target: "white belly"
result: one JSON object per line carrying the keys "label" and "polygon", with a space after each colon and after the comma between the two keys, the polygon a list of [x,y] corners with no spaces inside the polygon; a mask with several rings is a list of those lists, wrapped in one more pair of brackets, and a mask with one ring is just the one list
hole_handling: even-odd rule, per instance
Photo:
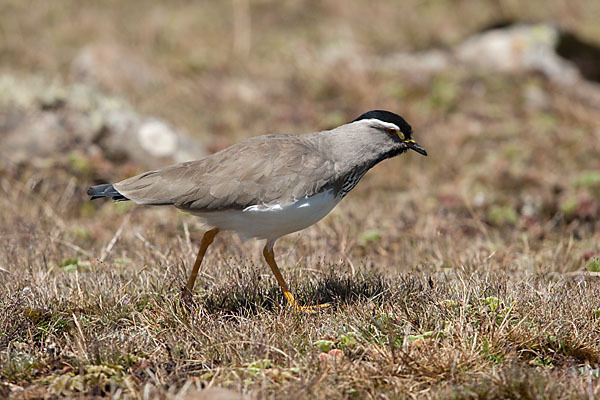
{"label": "white belly", "polygon": [[274,240],[284,235],[301,230],[317,222],[330,212],[340,200],[331,190],[314,196],[302,198],[284,206],[278,205],[265,206],[261,205],[256,205],[248,207],[243,210],[216,211],[203,213],[193,213],[203,220],[206,224],[224,231],[236,231],[243,239],[252,238]]}

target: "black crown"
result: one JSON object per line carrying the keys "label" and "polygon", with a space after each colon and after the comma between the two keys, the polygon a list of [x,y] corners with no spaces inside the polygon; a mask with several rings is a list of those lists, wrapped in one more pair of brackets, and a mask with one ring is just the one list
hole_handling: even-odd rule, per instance
{"label": "black crown", "polygon": [[365,113],[361,115],[352,122],[354,122],[365,119],[377,119],[384,122],[392,123],[399,127],[402,133],[403,133],[409,138],[412,131],[412,127],[408,124],[406,120],[400,116],[392,112],[383,110],[373,110]]}

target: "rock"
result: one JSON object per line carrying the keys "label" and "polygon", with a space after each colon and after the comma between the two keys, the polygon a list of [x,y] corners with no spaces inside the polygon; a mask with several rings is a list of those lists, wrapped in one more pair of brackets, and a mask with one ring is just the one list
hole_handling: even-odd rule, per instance
{"label": "rock", "polygon": [[542,73],[552,81],[564,84],[574,83],[580,79],[580,75],[577,69],[572,63],[558,55],[556,50],[560,36],[559,30],[551,25],[540,24],[532,25],[518,24],[503,28],[488,30],[467,39],[455,49],[454,54],[460,62],[474,66],[499,71],[516,73],[533,71]]}
{"label": "rock", "polygon": [[380,58],[374,57],[371,67],[375,69],[396,70],[417,81],[426,81],[439,72],[458,66],[471,70],[476,69],[517,74],[531,72],[541,73],[554,83],[565,86],[583,82],[587,79],[600,81],[600,48],[584,42],[571,33],[547,24],[513,24],[505,27],[487,30],[469,37],[456,46],[447,50],[435,49],[413,53],[402,52]]}
{"label": "rock", "polygon": [[167,122],[151,117],[143,117],[131,111],[111,111],[104,117],[103,131],[98,142],[109,158],[116,160],[131,160],[146,167],[151,168],[172,162],[182,162],[199,158],[207,154],[203,147],[186,135],[176,131]]}
{"label": "rock", "polygon": [[538,86],[528,85],[523,90],[523,98],[525,102],[526,107],[536,110],[548,110],[551,104],[550,99],[547,93]]}
{"label": "rock", "polygon": [[210,388],[199,391],[194,391],[186,393],[182,398],[182,400],[243,400],[247,398],[243,394],[226,389],[220,388]]}
{"label": "rock", "polygon": [[176,133],[164,122],[159,120],[151,119],[142,123],[137,132],[137,137],[143,150],[155,157],[167,157],[174,156],[177,149],[178,141]]}
{"label": "rock", "polygon": [[562,30],[560,36],[556,49],[557,54],[561,57],[568,60],[575,65],[576,65],[580,73],[587,81],[600,82],[600,45],[596,43],[591,43],[571,32]]}
{"label": "rock", "polygon": [[27,162],[36,163],[43,163],[47,160],[60,156],[71,147],[76,140],[76,134],[68,129],[60,115],[50,112],[17,112],[6,116],[0,120],[0,134],[1,138],[0,157],[4,162],[18,164]]}
{"label": "rock", "polygon": [[129,159],[133,159],[133,161],[142,161],[142,156],[136,147],[140,148],[136,133],[142,118],[135,112],[127,110],[121,111],[117,110],[103,115],[102,125],[102,131],[97,142],[108,158],[115,161],[125,161]]}
{"label": "rock", "polygon": [[94,43],[83,47],[73,60],[71,66],[71,76],[73,80],[114,92],[122,92],[132,88],[139,90],[155,85],[162,79],[161,74],[130,49],[115,44],[101,43]]}
{"label": "rock", "polygon": [[55,82],[49,83],[37,78],[19,80],[7,75],[0,75],[0,93],[0,164],[45,164],[52,159],[58,159],[75,150],[90,155],[97,155],[99,149],[105,158],[119,162],[132,162],[146,169],[157,168],[171,163],[192,160],[204,157],[208,153],[201,144],[164,120],[138,114],[123,100],[105,95],[97,90],[82,84],[65,86]]}

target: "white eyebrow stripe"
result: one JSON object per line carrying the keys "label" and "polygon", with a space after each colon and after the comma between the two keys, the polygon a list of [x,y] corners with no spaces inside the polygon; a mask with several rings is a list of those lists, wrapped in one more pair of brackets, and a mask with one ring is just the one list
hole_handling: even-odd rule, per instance
{"label": "white eyebrow stripe", "polygon": [[384,129],[392,129],[396,130],[401,131],[399,127],[397,125],[377,119],[365,119],[361,120],[355,122],[357,123],[362,123],[369,124],[373,125],[374,124]]}

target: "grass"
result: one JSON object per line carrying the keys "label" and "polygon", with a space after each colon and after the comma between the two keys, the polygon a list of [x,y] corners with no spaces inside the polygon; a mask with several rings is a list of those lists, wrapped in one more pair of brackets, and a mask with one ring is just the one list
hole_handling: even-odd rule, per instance
{"label": "grass", "polygon": [[[413,78],[392,70],[369,68],[371,57],[453,43],[500,17],[557,21],[586,37],[598,37],[593,2],[573,2],[566,10],[553,1],[536,8],[503,1],[493,3],[411,2],[395,7],[364,2],[280,5],[267,1],[252,4],[252,37],[250,50],[234,46],[231,3],[178,3],[170,5],[113,2],[83,8],[73,1],[42,2],[33,9],[16,0],[1,3],[0,66],[14,75],[33,73],[69,82],[69,60],[88,42],[115,42],[138,54],[159,77],[152,87],[113,89],[113,96],[125,96],[135,109],[161,116],[191,132],[213,150],[252,135],[277,131],[295,133],[334,126],[376,106],[399,111],[415,126],[415,138],[429,151],[428,159],[412,153],[377,165],[327,218],[305,231],[282,238],[275,247],[277,261],[301,304],[333,303],[332,308],[312,316],[291,312],[261,255],[261,244],[219,234],[208,252],[198,278],[192,305],[181,304],[179,295],[203,232],[194,219],[175,210],[88,201],[84,191],[95,180],[114,181],[132,173],[136,166],[115,164],[82,148],[40,165],[2,165],[0,176],[0,396],[24,399],[61,397],[182,398],[186,392],[213,386],[226,387],[254,398],[566,398],[593,398],[600,393],[600,265],[598,109],[571,90],[560,89],[540,76],[494,74],[451,68],[433,77]],[[544,95],[544,107],[527,102],[530,91]],[[117,23],[137,14],[137,24]],[[0,119],[13,114],[4,103]]]}

